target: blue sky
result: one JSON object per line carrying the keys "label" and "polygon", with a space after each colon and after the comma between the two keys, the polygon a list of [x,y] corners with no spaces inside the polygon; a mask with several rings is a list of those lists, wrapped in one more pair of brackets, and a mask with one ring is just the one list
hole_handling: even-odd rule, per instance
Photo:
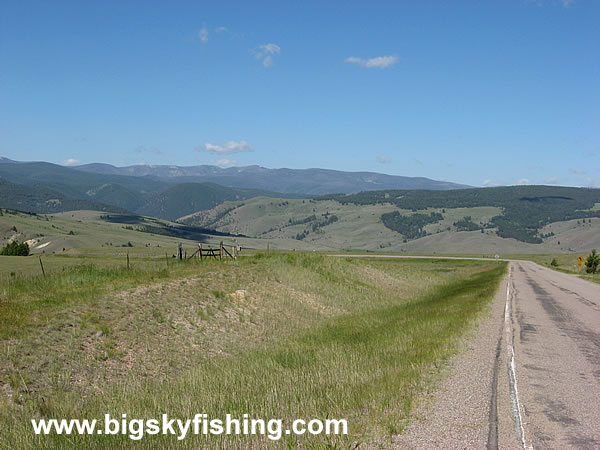
{"label": "blue sky", "polygon": [[395,1],[262,1],[252,2],[206,1],[1,1],[0,6],[0,155],[16,160],[42,160],[65,164],[103,162],[121,166],[140,163],[185,165],[208,164],[303,168],[318,167],[355,171],[366,170],[399,175],[423,176],[479,186],[526,183],[600,187],[600,0]]}

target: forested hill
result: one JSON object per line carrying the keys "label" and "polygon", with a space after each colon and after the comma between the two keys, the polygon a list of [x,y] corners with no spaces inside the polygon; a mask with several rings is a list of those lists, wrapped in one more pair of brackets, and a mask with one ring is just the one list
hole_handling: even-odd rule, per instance
{"label": "forested hill", "polygon": [[27,186],[10,182],[0,177],[0,207],[16,210],[43,214],[74,210],[89,210],[119,212],[126,212],[122,208],[105,204],[91,200],[72,198],[60,192],[41,186]]}
{"label": "forested hill", "polygon": [[399,208],[417,211],[429,208],[462,208],[487,206],[503,207],[504,214],[493,217],[492,223],[497,229],[498,235],[505,238],[514,238],[521,241],[540,244],[541,239],[538,235],[539,229],[548,223],[579,218],[600,217],[600,209],[594,206],[600,203],[600,189],[546,186],[512,186],[508,187],[480,188],[445,191],[411,190],[390,190],[365,192],[349,195],[340,194],[318,197],[318,200],[334,200],[344,204],[367,205],[381,203],[391,203]]}

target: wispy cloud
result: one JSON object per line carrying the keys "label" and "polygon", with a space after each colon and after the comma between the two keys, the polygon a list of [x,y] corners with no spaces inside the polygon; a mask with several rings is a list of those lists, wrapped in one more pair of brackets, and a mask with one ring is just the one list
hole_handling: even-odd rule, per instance
{"label": "wispy cloud", "polygon": [[548,177],[543,180],[545,184],[547,184],[556,185],[560,183],[560,181],[558,177]]}
{"label": "wispy cloud", "polygon": [[570,172],[577,175],[585,175],[586,173],[586,171],[582,169],[573,168],[569,168],[569,172]]}
{"label": "wispy cloud", "polygon": [[63,161],[62,160],[62,165],[67,166],[74,166],[80,164],[80,160],[74,159],[75,158],[70,158]]}
{"label": "wispy cloud", "polygon": [[221,33],[230,31],[227,29],[229,28],[227,28],[223,26],[219,26],[221,27],[217,27],[215,30],[216,33]]}
{"label": "wispy cloud", "polygon": [[[228,141],[221,145],[216,145],[209,143],[204,143],[204,150],[211,153],[220,154],[228,154],[246,152],[251,152],[255,149],[247,142],[242,140],[243,141]],[[201,147],[196,149],[200,151],[203,149]]]}
{"label": "wispy cloud", "polygon": [[198,33],[198,36],[199,40],[203,43],[207,43],[209,39],[209,30],[204,26],[203,26]]}
{"label": "wispy cloud", "polygon": [[[511,183],[507,183],[506,180],[499,179],[493,180],[495,179],[486,179],[482,181],[482,186],[487,187],[496,187],[509,185]],[[525,181],[529,182],[529,180],[525,179],[521,179],[520,182]],[[518,183],[521,184],[527,184],[525,183]]]}
{"label": "wispy cloud", "polygon": [[361,58],[352,56],[345,59],[345,62],[355,64],[365,68],[379,68],[381,69],[386,68],[398,62],[398,58],[395,56],[382,56],[366,59]]}
{"label": "wispy cloud", "polygon": [[254,50],[256,58],[262,61],[264,67],[270,67],[273,63],[273,58],[281,53],[281,48],[277,45],[272,43],[268,43],[259,46]]}
{"label": "wispy cloud", "polygon": [[530,184],[530,180],[527,178],[520,178],[517,182],[518,185],[523,185]]}
{"label": "wispy cloud", "polygon": [[[575,0],[554,0],[550,2],[550,3],[554,2],[559,4],[563,6],[564,8],[568,8],[575,3]],[[535,3],[538,7],[542,7],[547,3],[548,3],[546,0],[527,0],[531,3]]]}
{"label": "wispy cloud", "polygon": [[392,162],[392,158],[390,156],[381,154],[376,156],[377,162],[378,162],[382,164],[388,164]]}
{"label": "wispy cloud", "polygon": [[229,159],[219,159],[214,162],[214,164],[220,167],[225,168],[235,166],[237,163],[237,161]]}

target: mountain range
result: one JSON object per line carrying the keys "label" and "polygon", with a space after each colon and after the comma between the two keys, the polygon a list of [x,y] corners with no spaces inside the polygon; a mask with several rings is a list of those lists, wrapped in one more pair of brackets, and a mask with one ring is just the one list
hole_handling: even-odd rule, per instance
{"label": "mountain range", "polygon": [[74,167],[67,167],[45,162],[20,162],[0,157],[0,207],[10,208],[39,213],[55,212],[85,208],[106,211],[127,211],[172,220],[195,212],[212,208],[225,201],[243,200],[259,196],[294,198],[336,193],[346,194],[369,190],[382,189],[387,186],[410,189],[449,189],[466,187],[462,185],[420,178],[401,177],[367,172],[347,172],[319,169],[270,169],[254,166],[223,169],[215,166],[133,166],[120,168],[105,164],[91,164]]}
{"label": "mountain range", "polygon": [[73,167],[74,169],[96,174],[142,177],[153,177],[172,182],[210,182],[229,187],[258,189],[290,194],[319,195],[337,193],[343,194],[386,189],[412,189],[445,190],[465,188],[470,186],[425,178],[389,175],[371,172],[348,172],[318,168],[302,169],[269,169],[255,165],[251,166],[224,168],[208,165],[191,166],[157,165],[137,165],[125,167],[117,167],[107,164],[95,163]]}
{"label": "mountain range", "polygon": [[[404,251],[428,248],[451,251],[470,241],[472,250],[500,248],[510,241],[512,252],[527,245],[527,251],[554,250],[566,251],[571,248],[585,248],[598,242],[593,236],[600,224],[600,190],[554,186],[515,186],[488,188],[477,188],[425,179],[400,177],[364,172],[356,173],[314,169],[267,169],[255,166],[225,169],[209,166],[184,167],[172,166],[135,166],[120,168],[104,164],[69,167],[43,162],[17,162],[0,158],[0,207],[32,213],[58,213],[64,211],[87,210],[110,212],[125,217],[147,216],[174,221],[189,226],[263,239],[283,239],[313,248],[385,249]],[[409,184],[409,189],[381,189],[386,183]],[[213,181],[237,185],[231,187]]]}

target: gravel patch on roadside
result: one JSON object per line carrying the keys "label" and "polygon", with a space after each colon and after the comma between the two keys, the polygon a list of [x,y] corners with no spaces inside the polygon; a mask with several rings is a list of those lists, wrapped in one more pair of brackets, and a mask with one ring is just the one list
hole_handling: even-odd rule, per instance
{"label": "gravel patch on roadside", "polygon": [[[500,348],[500,356],[504,355],[505,349],[497,345],[503,333],[507,278],[502,283],[487,313],[481,316],[477,326],[464,340],[464,347],[455,357],[451,358],[434,391],[424,394],[415,407],[409,424],[402,435],[395,436],[390,445],[395,448],[411,448],[415,449],[428,448],[487,448],[490,435],[490,421],[493,435],[498,428],[494,414],[490,415],[495,384],[494,371],[495,364],[499,375],[502,379],[506,368],[502,356],[496,364],[496,353]],[[495,441],[500,441],[503,448],[518,448],[518,444],[510,435],[510,430],[501,425],[499,438],[492,438],[489,443],[491,448],[496,448]],[[504,397],[503,392],[498,392],[498,397]],[[506,423],[504,416],[498,421]]]}

